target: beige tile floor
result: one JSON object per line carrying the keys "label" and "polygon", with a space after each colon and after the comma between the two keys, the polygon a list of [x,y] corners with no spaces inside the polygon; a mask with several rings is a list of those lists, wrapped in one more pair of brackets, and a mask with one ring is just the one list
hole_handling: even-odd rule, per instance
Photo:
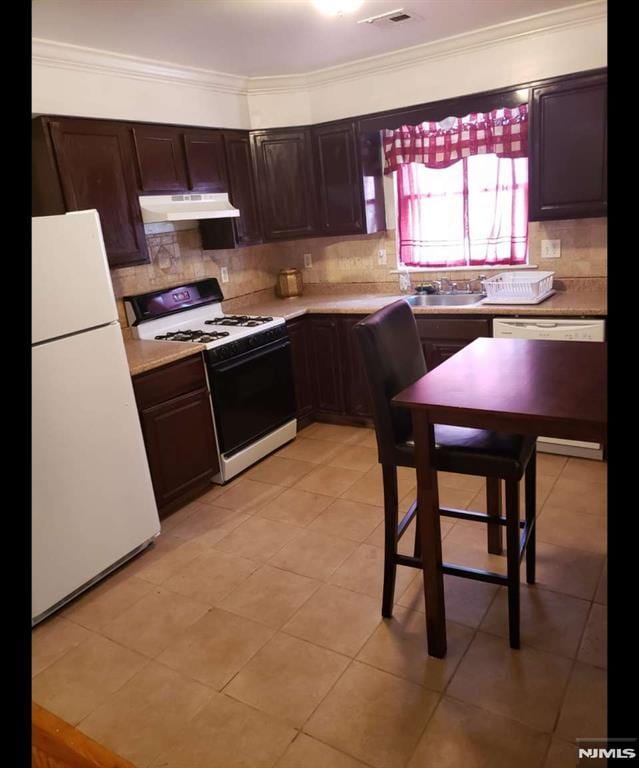
{"label": "beige tile floor", "polygon": [[[514,652],[508,647],[506,590],[483,583],[445,577],[449,651],[444,661],[430,658],[425,651],[424,604],[419,572],[399,567],[393,620],[380,619],[383,556],[382,487],[372,430],[313,423],[291,443],[226,486],[216,487],[166,520],[156,545],[33,630],[33,699],[141,768],[496,768],[573,767],[576,763],[572,739],[604,736],[606,689],[606,464],[541,454],[538,466],[538,585],[522,588],[522,649]],[[504,570],[503,558],[486,554],[484,528],[466,522],[443,521],[444,558],[465,564]],[[440,479],[442,504],[483,509],[484,480],[442,472]],[[402,468],[398,484],[405,508],[415,495],[415,472]],[[409,531],[399,547],[409,553],[413,534]]]}

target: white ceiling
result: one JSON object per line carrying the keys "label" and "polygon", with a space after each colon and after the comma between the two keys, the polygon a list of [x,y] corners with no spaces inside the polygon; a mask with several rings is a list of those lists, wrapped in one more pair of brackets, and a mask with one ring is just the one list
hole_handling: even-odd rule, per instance
{"label": "white ceiling", "polygon": [[[559,8],[580,4],[578,0],[367,0],[354,15],[332,18],[323,16],[306,0],[32,0],[32,31],[34,37],[227,73],[252,77],[303,73],[431,41]],[[360,19],[398,8],[418,15],[422,21],[383,26],[355,23]]]}

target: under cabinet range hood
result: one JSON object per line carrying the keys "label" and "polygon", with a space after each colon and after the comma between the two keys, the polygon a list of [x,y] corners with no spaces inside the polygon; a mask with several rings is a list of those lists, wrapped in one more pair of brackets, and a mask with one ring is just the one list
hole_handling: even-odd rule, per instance
{"label": "under cabinet range hood", "polygon": [[139,202],[144,224],[160,222],[172,222],[236,217],[240,217],[240,211],[231,204],[226,193],[205,193],[201,194],[183,194],[139,196]]}

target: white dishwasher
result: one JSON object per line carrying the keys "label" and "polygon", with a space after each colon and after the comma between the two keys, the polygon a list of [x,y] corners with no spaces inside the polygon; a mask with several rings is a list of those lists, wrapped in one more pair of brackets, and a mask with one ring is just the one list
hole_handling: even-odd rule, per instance
{"label": "white dishwasher", "polygon": [[[513,318],[503,317],[493,319],[493,338],[511,338],[553,340],[559,341],[563,340],[593,342],[604,342],[605,323],[603,319],[536,318]],[[580,441],[566,440],[544,437],[538,437],[537,446],[538,451],[602,460],[603,456],[602,444]]]}

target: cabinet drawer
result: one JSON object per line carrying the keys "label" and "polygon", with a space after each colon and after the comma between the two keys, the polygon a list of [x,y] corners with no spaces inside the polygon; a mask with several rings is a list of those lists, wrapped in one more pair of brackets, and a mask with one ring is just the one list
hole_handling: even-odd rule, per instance
{"label": "cabinet drawer", "polygon": [[181,395],[206,387],[206,380],[204,366],[201,353],[193,356],[134,377],[133,382],[137,404],[140,409],[163,403]]}
{"label": "cabinet drawer", "polygon": [[478,337],[491,335],[490,326],[490,321],[487,319],[446,319],[424,318],[416,317],[416,322],[419,334],[422,339],[449,339],[472,340]]}

